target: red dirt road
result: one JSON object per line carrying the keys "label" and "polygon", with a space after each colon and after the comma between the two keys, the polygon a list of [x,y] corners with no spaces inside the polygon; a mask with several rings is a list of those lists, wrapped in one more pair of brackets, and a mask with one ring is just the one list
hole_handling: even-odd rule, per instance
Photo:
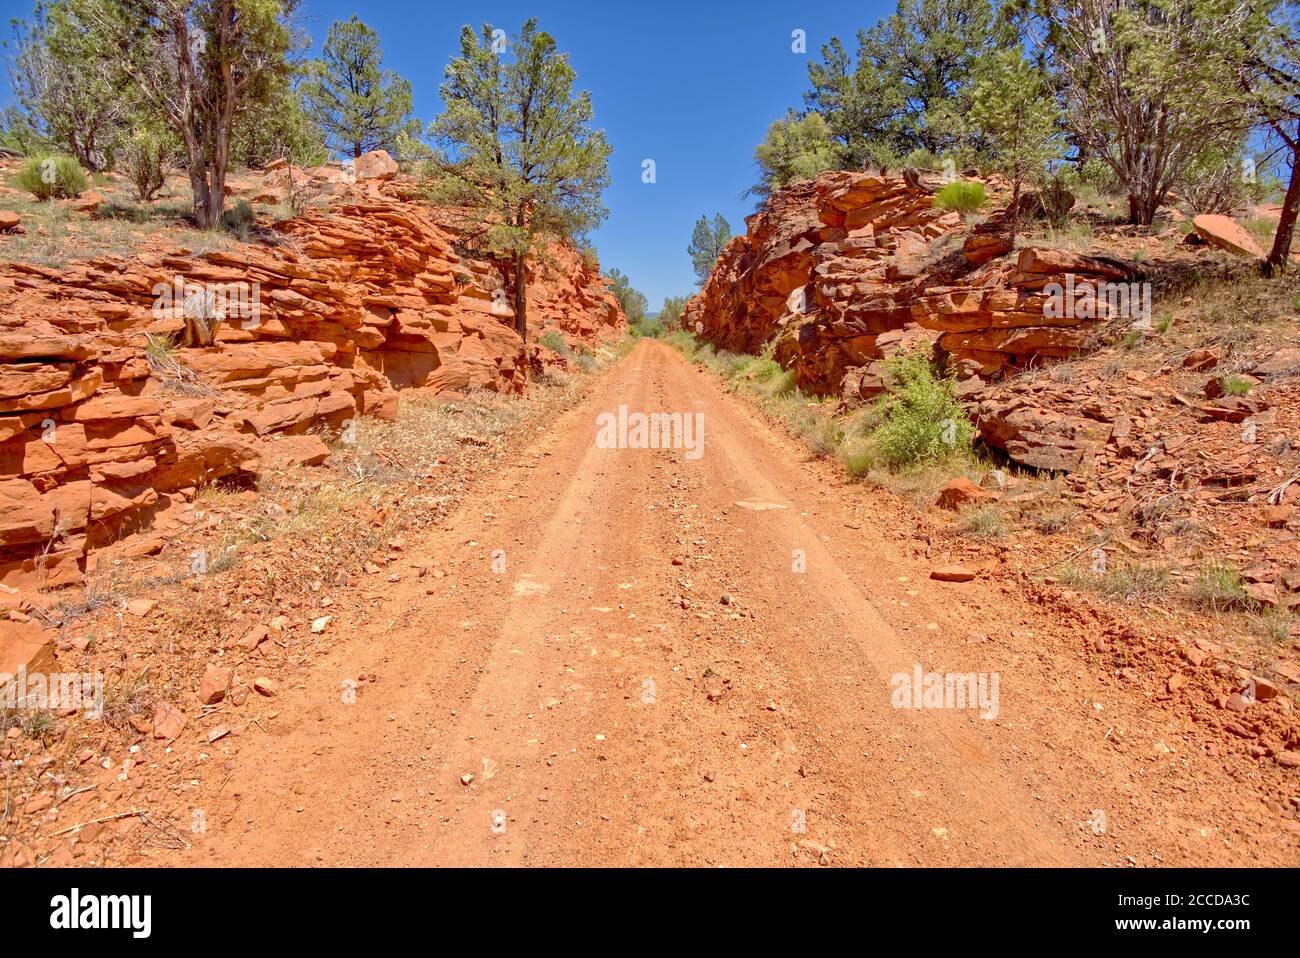
{"label": "red dirt road", "polygon": [[[1078,631],[995,578],[960,584],[935,582],[904,510],[843,479],[662,343],[647,341],[597,382],[592,394],[514,463],[470,495],[453,519],[423,542],[407,542],[409,565],[384,602],[335,615],[332,652],[314,661],[234,747],[233,770],[205,777],[191,798],[208,827],[187,852],[158,852],[160,863],[237,865],[1025,865],[1296,864],[1295,839],[1254,818],[1218,764],[1179,741],[1180,725],[1089,662]],[[703,412],[704,456],[690,461],[681,450],[600,449],[595,417],[622,404],[635,411]],[[924,671],[999,673],[996,718],[968,709],[897,709],[891,706],[891,676]],[[494,551],[504,549],[505,571],[494,571]],[[798,549],[807,571],[794,572]]]}

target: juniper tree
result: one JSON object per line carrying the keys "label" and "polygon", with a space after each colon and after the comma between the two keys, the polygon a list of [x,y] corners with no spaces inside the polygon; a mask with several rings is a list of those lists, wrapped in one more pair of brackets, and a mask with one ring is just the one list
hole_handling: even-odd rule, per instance
{"label": "juniper tree", "polygon": [[1026,178],[1039,176],[1048,164],[1062,156],[1063,145],[1059,125],[1061,111],[1043,73],[1027,61],[1019,47],[1012,47],[990,54],[974,70],[968,125],[980,141],[990,165],[1012,179],[1011,234],[1013,245],[1017,231],[1022,183]]}
{"label": "juniper tree", "polygon": [[1148,225],[1179,175],[1211,146],[1240,135],[1250,122],[1250,77],[1255,46],[1267,33],[1269,0],[1044,0],[1039,11],[1047,27],[1047,46],[1063,92],[1067,123],[1082,155],[1105,162],[1127,193],[1130,221]]}
{"label": "juniper tree", "polygon": [[774,190],[799,180],[812,178],[824,170],[838,166],[838,154],[825,120],[820,114],[814,112],[802,117],[791,110],[785,117],[770,124],[765,140],[755,148],[754,157],[759,169],[759,182],[746,193],[766,198]]}
{"label": "juniper tree", "polygon": [[58,0],[38,4],[29,23],[15,21],[10,72],[11,84],[23,118],[33,131],[55,148],[73,155],[87,170],[100,171],[110,166],[113,151],[128,128],[127,75],[116,58],[107,56],[86,28],[86,12],[101,0]]}
{"label": "juniper tree", "polygon": [[291,29],[290,17],[299,0],[87,0],[84,19],[100,55],[113,58],[128,75],[144,109],[162,117],[179,138],[192,190],[195,222],[204,229],[219,226],[224,208],[224,187],[230,161],[232,138],[237,123],[259,104],[267,103],[293,69],[289,58],[302,43]]}

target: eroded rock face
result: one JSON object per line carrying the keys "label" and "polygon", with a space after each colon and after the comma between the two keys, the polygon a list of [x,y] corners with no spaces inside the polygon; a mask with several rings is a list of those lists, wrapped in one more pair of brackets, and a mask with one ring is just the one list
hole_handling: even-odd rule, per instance
{"label": "eroded rock face", "polygon": [[[833,172],[775,193],[767,210],[748,218],[748,233],[731,241],[705,288],[687,305],[686,322],[706,339],[728,350],[755,351],[775,338],[777,361],[796,371],[799,386],[811,392],[869,396],[876,372],[858,372],[896,351],[900,337],[910,346],[927,339],[917,330],[933,330],[940,350],[950,355],[959,375],[989,377],[1043,358],[1066,356],[1090,347],[1096,325],[1114,314],[1114,303],[1096,293],[1096,283],[1131,284],[1137,273],[1124,263],[1050,250],[1023,249],[1014,265],[1005,261],[1011,245],[1003,212],[971,229],[957,213],[934,208],[931,189],[913,177]],[[1053,310],[1052,284],[1057,284],[1071,308]],[[866,391],[853,384],[867,381]]]}
{"label": "eroded rock face", "polygon": [[[400,389],[521,391],[529,359],[494,265],[461,259],[453,250],[454,236],[429,207],[412,201],[401,181],[352,185],[337,181],[332,207],[274,225],[281,242],[192,256],[185,251],[136,259],[99,259],[58,270],[18,263],[0,268],[0,585],[22,589],[79,582],[92,549],[149,523],[154,510],[212,480],[256,474],[270,451],[272,462],[320,463],[322,446],[307,435],[342,428],[358,414],[394,417]],[[566,243],[529,277],[530,339],[547,326],[592,342],[618,334],[626,320],[596,268]],[[210,346],[150,350],[149,337],[182,339],[188,312],[217,327]],[[264,178],[289,180],[289,171],[279,168]],[[300,437],[296,445],[275,447],[283,437]]]}
{"label": "eroded rock face", "polygon": [[723,348],[754,353],[773,340],[777,362],[796,373],[796,383],[808,393],[838,394],[848,403],[876,397],[890,385],[882,361],[901,350],[932,349],[958,378],[982,437],[1022,462],[1047,468],[1077,468],[1098,439],[1095,421],[1041,416],[1026,403],[1002,402],[995,407],[977,398],[982,386],[1024,369],[1092,349],[1104,323],[1129,316],[1139,320],[1149,304],[1137,270],[1123,260],[1026,247],[1013,257],[1005,209],[972,228],[959,214],[933,208],[934,185],[910,172],[902,176],[834,171],[774,193],[767,209],[747,219],[748,232],[729,243],[708,283],[686,308],[685,323],[703,337]]}

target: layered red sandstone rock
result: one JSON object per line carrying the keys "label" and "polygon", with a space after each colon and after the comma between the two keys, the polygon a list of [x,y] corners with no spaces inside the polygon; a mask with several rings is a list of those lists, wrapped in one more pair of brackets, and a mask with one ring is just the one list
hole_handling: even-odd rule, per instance
{"label": "layered red sandstone rock", "polygon": [[[360,414],[394,417],[400,389],[522,391],[529,358],[493,264],[463,259],[453,250],[454,235],[398,181],[349,186],[336,177],[316,177],[331,184],[333,206],[274,225],[278,241],[195,256],[186,251],[135,259],[100,259],[59,269],[16,263],[0,268],[0,586],[22,588],[78,582],[94,548],[140,526],[173,494],[188,495],[205,482],[259,471],[263,462],[317,463],[329,452],[319,438]],[[532,272],[529,299],[530,339],[548,327],[591,342],[618,334],[626,319],[596,269],[568,243],[559,243]],[[211,346],[149,353],[149,336],[177,339],[185,328],[185,290],[218,290],[225,317]]]}
{"label": "layered red sandstone rock", "polygon": [[[963,392],[975,405],[980,387],[1016,371],[1086,350],[1095,345],[1101,326],[1117,312],[1114,297],[1097,294],[1103,282],[1139,298],[1136,270],[1122,261],[1046,249],[1024,248],[1013,259],[1004,210],[973,227],[959,214],[934,207],[934,186],[913,175],[882,176],[865,173],[831,172],[776,192],[764,210],[747,219],[747,233],[730,241],[704,289],[688,304],[684,321],[705,339],[729,350],[756,352],[773,340],[776,361],[795,372],[798,386],[815,394],[839,393],[849,403],[877,395],[887,387],[880,361],[902,349],[934,347],[940,359],[964,382]],[[987,405],[971,409],[985,439],[1030,464],[1066,469],[1080,460],[1076,434],[1092,439],[1096,424],[1020,422],[1010,412]]]}
{"label": "layered red sandstone rock", "polygon": [[686,323],[722,348],[753,352],[775,339],[777,360],[796,371],[798,385],[812,392],[857,391],[863,375],[852,371],[868,366],[923,330],[930,330],[963,375],[995,376],[1006,369],[1086,349],[1095,323],[1107,317],[1104,305],[1091,316],[1050,316],[1045,310],[1048,283],[1131,282],[1136,273],[1123,263],[1044,250],[1024,249],[1014,265],[1004,258],[1011,246],[1001,214],[973,228],[957,213],[934,207],[933,188],[910,177],[833,171],[774,193],[766,209],[747,219],[748,231],[729,243],[708,283],[686,308]]}

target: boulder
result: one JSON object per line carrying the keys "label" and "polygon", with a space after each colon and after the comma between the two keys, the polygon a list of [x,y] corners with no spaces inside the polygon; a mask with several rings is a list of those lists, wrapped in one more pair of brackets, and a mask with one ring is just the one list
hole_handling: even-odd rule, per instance
{"label": "boulder", "polygon": [[993,494],[982,489],[966,477],[960,476],[949,481],[940,491],[935,503],[938,508],[957,511],[969,506],[982,504],[997,497]]}
{"label": "boulder", "polygon": [[90,189],[71,201],[70,205],[73,211],[94,215],[107,200],[102,194]]}
{"label": "boulder", "polygon": [[1243,227],[1230,217],[1218,214],[1202,214],[1195,217],[1192,222],[1197,234],[1210,245],[1240,255],[1263,258],[1265,253],[1255,238]]}
{"label": "boulder", "polygon": [[357,180],[390,180],[398,174],[398,165],[387,151],[381,149],[365,153],[354,160],[354,169]]}

